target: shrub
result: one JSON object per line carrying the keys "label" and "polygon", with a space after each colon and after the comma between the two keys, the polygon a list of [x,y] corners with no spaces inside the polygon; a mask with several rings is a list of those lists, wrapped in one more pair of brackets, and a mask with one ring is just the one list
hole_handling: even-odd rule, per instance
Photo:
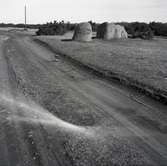
{"label": "shrub", "polygon": [[154,35],[153,31],[151,29],[148,24],[144,23],[134,22],[133,23],[129,23],[125,25],[125,28],[128,33],[129,35],[130,33],[130,37],[133,38],[141,38],[146,40],[150,40],[153,39]]}
{"label": "shrub", "polygon": [[156,36],[167,36],[167,24],[162,23],[158,22],[151,22],[149,25],[151,29],[154,33]]}
{"label": "shrub", "polygon": [[44,27],[40,27],[38,31],[35,33],[38,35],[55,35],[55,33],[53,29],[54,28]]}
{"label": "shrub", "polygon": [[52,23],[47,23],[39,27],[38,32],[37,30],[36,35],[63,35],[68,31],[73,30],[75,26],[75,24],[71,24],[68,22],[69,23],[64,23],[64,21],[59,22],[55,21],[53,23],[51,22]]}
{"label": "shrub", "polygon": [[141,33],[140,39],[141,38],[146,40],[150,40],[153,39],[154,35],[151,29],[148,30],[148,31]]}

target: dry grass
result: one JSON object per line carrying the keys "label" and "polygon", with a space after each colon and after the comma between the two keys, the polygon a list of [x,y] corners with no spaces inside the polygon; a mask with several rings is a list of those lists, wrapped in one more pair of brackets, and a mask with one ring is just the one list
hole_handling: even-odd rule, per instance
{"label": "dry grass", "polygon": [[71,41],[61,41],[61,38],[54,37],[43,37],[45,36],[37,38],[47,43],[57,52],[71,57],[79,61],[88,66],[105,73],[109,73],[111,72],[115,74],[120,77],[125,77],[131,80],[135,81],[140,84],[148,86],[156,90],[157,91],[162,90],[166,96],[167,88],[167,40],[165,39],[157,38],[151,41],[146,41],[139,39],[116,40],[110,41],[95,40],[89,43],[83,43]]}
{"label": "dry grass", "polygon": [[11,32],[18,33],[26,35],[35,35],[37,30],[38,29],[27,29],[27,31],[24,30],[24,28],[8,27],[0,27],[0,31],[7,32]]}

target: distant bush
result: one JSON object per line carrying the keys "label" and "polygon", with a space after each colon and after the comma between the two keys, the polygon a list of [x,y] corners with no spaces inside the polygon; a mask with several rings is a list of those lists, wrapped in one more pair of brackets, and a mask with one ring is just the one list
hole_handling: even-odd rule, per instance
{"label": "distant bush", "polygon": [[167,23],[165,24],[166,23],[155,22],[151,22],[149,25],[149,26],[156,36],[167,36]]}
{"label": "distant bush", "polygon": [[147,40],[153,39],[154,35],[153,31],[151,29],[148,24],[144,23],[134,22],[133,23],[129,23],[125,25],[125,29],[126,29],[131,38],[141,38]]}
{"label": "distant bush", "polygon": [[[137,37],[143,38],[145,39],[149,39],[153,38],[154,35],[159,36],[167,36],[167,23],[156,22],[152,22],[148,24],[147,23],[135,22],[130,23],[126,22],[122,22],[120,23],[116,23],[125,27],[126,30],[130,36],[134,38]],[[59,22],[56,21],[52,22],[44,24],[28,24],[26,25],[27,28],[38,29],[37,34],[38,35],[62,35],[67,31],[73,31],[75,28],[75,24],[69,22],[65,23],[64,21]],[[4,23],[0,23],[0,27],[9,27],[24,28],[25,26],[24,24],[14,24],[10,23],[6,24]],[[92,28],[95,33],[96,32],[99,25],[98,23],[91,21],[88,22],[92,25]]]}
{"label": "distant bush", "polygon": [[75,24],[70,24],[69,22],[65,23],[64,21],[59,22],[55,21],[52,23],[53,22],[45,24],[39,27],[38,31],[35,33],[38,35],[63,35],[68,31],[74,30],[75,26]]}
{"label": "distant bush", "polygon": [[130,23],[126,22],[122,22],[118,24],[124,25],[127,31],[129,35],[130,34],[131,37],[142,36],[141,34],[147,33],[146,34],[146,35],[148,38],[152,38],[154,36],[152,35],[159,36],[165,36],[166,38],[167,34],[167,23],[155,22],[150,22],[149,24],[145,23],[135,22]]}
{"label": "distant bush", "polygon": [[55,33],[53,29],[52,28],[44,27],[40,27],[38,31],[35,33],[38,35],[55,35]]}
{"label": "distant bush", "polygon": [[154,34],[150,28],[149,30],[140,34],[140,38],[147,40],[150,40],[154,38]]}

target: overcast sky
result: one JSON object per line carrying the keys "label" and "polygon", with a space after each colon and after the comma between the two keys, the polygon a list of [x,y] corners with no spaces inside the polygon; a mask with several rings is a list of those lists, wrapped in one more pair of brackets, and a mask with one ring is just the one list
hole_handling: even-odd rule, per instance
{"label": "overcast sky", "polygon": [[62,20],[74,22],[80,22],[92,20],[98,22],[102,22],[106,21],[110,22],[125,21],[141,21],[145,22],[156,21],[167,22],[167,0],[25,0],[27,1],[21,0],[1,0],[0,9],[0,22],[5,22],[20,23],[24,22],[24,4],[27,3],[28,23],[43,23],[55,20]]}

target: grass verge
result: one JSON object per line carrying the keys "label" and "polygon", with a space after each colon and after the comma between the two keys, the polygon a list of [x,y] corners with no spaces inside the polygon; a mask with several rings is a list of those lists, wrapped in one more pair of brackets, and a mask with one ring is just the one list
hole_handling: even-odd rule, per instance
{"label": "grass verge", "polygon": [[167,82],[165,73],[167,73],[167,51],[165,51],[165,45],[167,44],[167,40],[157,39],[153,41],[132,40],[122,41],[113,41],[109,42],[103,41],[95,41],[91,43],[82,43],[70,41],[63,41],[59,39],[50,39],[43,37],[34,38],[35,41],[51,50],[52,51],[66,58],[73,63],[88,70],[109,80],[113,79],[118,81],[122,84],[133,88],[167,105]]}

